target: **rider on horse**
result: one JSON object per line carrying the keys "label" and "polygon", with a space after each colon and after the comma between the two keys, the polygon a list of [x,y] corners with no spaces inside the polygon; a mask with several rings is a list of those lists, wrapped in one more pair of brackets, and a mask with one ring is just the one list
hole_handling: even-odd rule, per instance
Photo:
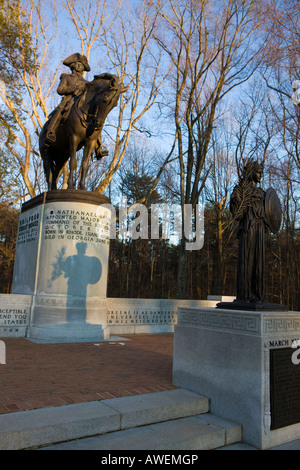
{"label": "rider on horse", "polygon": [[61,102],[51,114],[46,136],[46,142],[50,144],[55,142],[56,138],[56,131],[61,121],[63,114],[69,110],[74,101],[74,97],[82,93],[88,81],[83,78],[83,71],[90,71],[90,67],[85,56],[75,53],[66,58],[63,63],[71,69],[72,74],[61,74],[60,81],[57,91],[58,94],[64,96]]}
{"label": "rider on horse", "polygon": [[[62,63],[71,69],[72,74],[67,74],[65,73],[60,76],[60,82],[56,92],[60,95],[64,96],[61,102],[50,115],[46,136],[46,144],[50,145],[56,141],[56,132],[63,118],[67,117],[70,110],[74,103],[74,98],[82,94],[86,86],[90,82],[84,79],[83,74],[84,71],[91,71],[86,57],[78,53],[74,53],[68,57]],[[102,145],[101,141],[98,141],[98,147],[96,150],[96,156],[98,159],[109,153],[105,150],[102,150]]]}

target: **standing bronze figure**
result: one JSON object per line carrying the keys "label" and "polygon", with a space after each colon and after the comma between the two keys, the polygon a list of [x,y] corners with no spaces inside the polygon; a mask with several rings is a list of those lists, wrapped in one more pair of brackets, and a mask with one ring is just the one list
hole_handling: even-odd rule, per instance
{"label": "standing bronze figure", "polygon": [[234,219],[238,221],[238,226],[237,237],[239,241],[238,252],[237,275],[237,293],[235,302],[222,302],[217,305],[218,308],[249,309],[281,309],[286,310],[287,306],[265,303],[264,281],[265,283],[265,240],[266,234],[269,230],[275,233],[279,230],[281,223],[281,205],[277,195],[273,188],[269,188],[266,192],[259,185],[263,172],[263,166],[257,161],[250,159],[246,163],[243,169],[238,185],[236,185],[231,196],[230,203],[230,210]]}
{"label": "standing bronze figure", "polygon": [[262,167],[258,162],[250,160],[245,166],[242,177],[238,185],[234,188],[230,202],[230,210],[234,218],[239,221],[239,224],[237,236],[239,240],[237,278],[237,300],[249,302],[262,303],[264,300],[264,276],[265,254],[265,235],[267,228],[267,223],[265,213],[265,193],[261,188],[257,186],[261,179],[263,171]]}
{"label": "standing bronze figure", "polygon": [[85,189],[85,182],[89,161],[94,152],[98,159],[109,153],[102,149],[101,133],[108,113],[117,105],[120,94],[128,90],[115,74],[105,73],[94,76],[94,80],[89,82],[83,78],[83,72],[90,70],[86,57],[76,53],[65,59],[64,65],[69,66],[72,72],[71,74],[62,74],[57,92],[64,97],[61,102],[50,115],[41,132],[39,140],[39,147],[44,166],[44,171],[49,191],[57,188],[57,181],[65,164],[69,160],[69,168],[68,189],[74,189],[74,174],[77,166],[76,153],[79,149],[84,148],[81,166],[81,173],[79,185],[79,189]]}

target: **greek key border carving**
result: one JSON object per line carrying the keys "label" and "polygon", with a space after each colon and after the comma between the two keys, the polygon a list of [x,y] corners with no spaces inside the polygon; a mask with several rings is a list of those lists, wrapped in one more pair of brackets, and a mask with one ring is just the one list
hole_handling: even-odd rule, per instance
{"label": "greek key border carving", "polygon": [[292,316],[290,314],[286,316],[282,315],[282,316],[275,315],[277,316],[271,315],[273,316],[264,317],[263,330],[264,333],[278,333],[287,332],[300,331],[300,315],[296,314]]}
{"label": "greek key border carving", "polygon": [[187,325],[187,324],[215,329],[228,330],[251,333],[260,333],[260,318],[254,315],[231,313],[226,314],[217,312],[203,312],[186,309],[180,309],[178,319],[178,325]]}

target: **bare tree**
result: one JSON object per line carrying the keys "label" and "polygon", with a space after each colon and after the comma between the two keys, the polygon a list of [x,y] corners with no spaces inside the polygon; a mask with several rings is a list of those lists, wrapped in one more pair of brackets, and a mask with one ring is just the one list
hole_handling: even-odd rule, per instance
{"label": "bare tree", "polygon": [[[237,86],[247,81],[257,67],[258,51],[261,45],[259,39],[253,36],[258,27],[257,18],[258,0],[227,0],[223,2],[209,2],[205,0],[172,0],[149,2],[156,10],[162,22],[161,29],[156,32],[156,40],[173,67],[173,72],[170,84],[171,103],[174,122],[174,130],[177,140],[177,151],[179,166],[179,180],[182,211],[185,204],[197,204],[207,176],[203,171],[205,159],[210,145],[218,104]],[[186,257],[183,244],[178,281],[178,297],[184,297]],[[218,6],[217,16],[215,10]]]}
{"label": "bare tree", "polygon": [[20,51],[19,61],[15,62],[11,60],[9,65],[13,69],[16,79],[12,87],[7,84],[5,88],[0,90],[4,111],[0,116],[0,121],[5,132],[5,145],[14,160],[17,164],[24,183],[24,193],[18,197],[23,198],[27,196],[35,197],[41,174],[41,162],[37,148],[37,135],[48,116],[47,102],[50,96],[56,81],[58,70],[56,69],[49,80],[47,73],[48,50],[57,34],[57,20],[55,7],[51,7],[43,0],[28,0],[23,7],[23,13],[25,17],[32,54],[31,58],[31,67],[28,67],[28,56],[25,51]]}
{"label": "bare tree", "polygon": [[265,44],[262,53],[262,63],[261,72],[267,86],[270,95],[269,106],[273,121],[277,128],[283,130],[288,140],[294,143],[294,147],[291,156],[298,168],[300,168],[299,140],[300,134],[300,108],[291,103],[292,83],[300,78],[300,60],[299,37],[300,5],[297,0],[283,0],[279,2],[273,0],[263,1],[263,20],[260,26],[267,32],[268,38]]}
{"label": "bare tree", "polygon": [[103,37],[106,31],[113,27],[117,11],[121,8],[122,0],[109,1],[105,0],[88,0],[84,1],[80,0],[61,0],[61,6],[66,10],[68,19],[69,17],[75,30],[75,37],[79,40],[81,52],[89,61],[92,50]]}
{"label": "bare tree", "polygon": [[[153,125],[147,117],[154,108],[169,72],[169,68],[165,70],[161,62],[161,52],[157,50],[156,45],[153,40],[153,33],[157,25],[158,14],[150,9],[144,1],[135,11],[129,9],[118,9],[118,16],[113,28],[105,29],[105,36],[103,42],[107,58],[106,63],[110,70],[114,71],[130,88],[127,94],[121,96],[117,116],[109,117],[106,130],[110,135],[112,146],[112,156],[108,163],[108,168],[101,182],[95,190],[101,193],[107,188],[115,174],[119,169],[125,155],[130,136],[134,133],[141,133],[151,138]],[[166,158],[159,171],[151,191],[153,191],[158,182],[162,169],[169,159]]]}
{"label": "bare tree", "polygon": [[[218,122],[218,127],[214,131],[212,137],[212,144],[208,154],[206,164],[210,169],[205,189],[205,198],[209,205],[214,219],[216,244],[217,246],[215,268],[215,293],[222,296],[226,281],[226,275],[224,237],[225,231],[229,229],[231,221],[228,215],[229,210],[228,205],[230,196],[235,180],[233,176],[236,172],[236,165],[232,143],[233,127],[233,117],[229,110]],[[226,241],[233,235],[231,229]]]}
{"label": "bare tree", "polygon": [[299,68],[299,46],[300,34],[299,30],[300,8],[298,0],[261,0],[261,16],[262,20],[260,24],[262,28],[268,33],[268,39],[265,44],[263,49],[264,59],[267,64],[272,67],[276,64],[291,64],[295,68]]}
{"label": "bare tree", "polygon": [[[81,52],[92,59],[94,66],[98,63],[102,70],[117,74],[130,88],[129,95],[120,99],[120,107],[116,111],[107,128],[107,138],[111,145],[111,156],[100,164],[94,162],[93,189],[101,193],[106,189],[117,171],[124,157],[131,133],[136,132],[150,133],[147,124],[141,122],[155,104],[160,89],[168,72],[161,72],[160,56],[153,52],[152,32],[156,25],[157,15],[151,15],[149,9],[142,3],[136,12],[122,8],[121,0],[113,2],[102,0],[81,2],[77,0],[63,0],[50,6],[45,0],[25,0],[24,5],[24,14],[27,22],[33,54],[33,67],[29,70],[27,66],[25,53],[18,62],[11,64],[14,71],[18,78],[18,87],[1,91],[1,96],[6,112],[1,114],[1,122],[6,135],[5,144],[13,159],[17,162],[24,185],[25,192],[19,197],[33,197],[43,189],[43,173],[42,164],[38,150],[38,135],[58,99],[55,91],[62,64],[63,56],[51,56],[65,36],[72,33],[74,42],[79,41]],[[64,21],[67,26],[61,27],[60,21]],[[61,47],[60,53],[65,54],[65,48]]]}

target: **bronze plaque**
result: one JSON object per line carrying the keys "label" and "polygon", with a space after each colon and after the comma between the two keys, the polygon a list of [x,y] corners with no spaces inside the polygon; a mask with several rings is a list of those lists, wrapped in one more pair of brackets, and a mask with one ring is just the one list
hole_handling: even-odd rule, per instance
{"label": "bronze plaque", "polygon": [[293,364],[292,359],[292,355],[295,349],[289,348],[284,348],[280,349],[270,349],[270,394],[271,416],[271,430],[273,430],[298,423],[300,423],[300,364]]}

